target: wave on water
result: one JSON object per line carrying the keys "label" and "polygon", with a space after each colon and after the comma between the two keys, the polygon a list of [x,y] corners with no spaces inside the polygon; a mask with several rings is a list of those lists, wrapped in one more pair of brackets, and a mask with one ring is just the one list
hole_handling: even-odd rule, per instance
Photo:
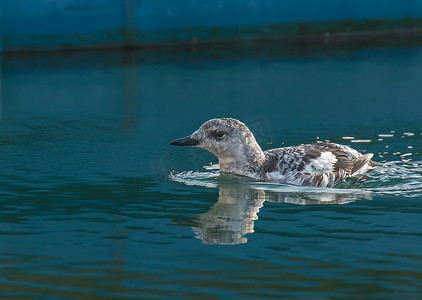
{"label": "wave on water", "polygon": [[335,188],[323,188],[315,187],[297,186],[273,182],[265,182],[257,181],[244,177],[228,174],[220,175],[219,171],[206,172],[208,171],[200,172],[187,171],[185,172],[171,172],[169,178],[173,181],[189,186],[194,186],[215,189],[219,189],[220,195],[226,195],[230,194],[234,197],[245,198],[248,194],[247,198],[259,197],[264,199],[269,202],[282,202],[302,205],[321,204],[343,204],[355,201],[361,199],[372,199],[371,193],[363,189],[355,189],[345,188],[341,189]]}
{"label": "wave on water", "polygon": [[391,195],[416,198],[422,197],[422,161],[414,161],[409,159],[407,160],[395,161],[382,163],[369,173],[369,178],[361,187],[380,195]]}
{"label": "wave on water", "polygon": [[192,171],[188,171],[178,172],[172,171],[169,176],[169,179],[176,182],[184,184],[188,186],[196,186],[210,188],[217,188],[218,184],[216,178],[220,175],[219,171],[196,172]]}
{"label": "wave on water", "polygon": [[372,195],[390,195],[406,197],[422,197],[422,161],[413,161],[409,159],[404,160],[381,163],[371,171],[365,175],[369,176],[365,181],[353,180],[340,185],[336,188],[329,188],[309,187],[289,185],[275,182],[262,182],[239,176],[225,174],[221,176],[218,170],[213,169],[209,171],[196,172],[192,171],[177,172],[173,171],[169,176],[170,180],[189,186],[195,186],[216,189],[228,185],[265,192],[272,197],[266,201],[285,202],[300,204],[331,203],[346,203],[360,199],[372,199]]}

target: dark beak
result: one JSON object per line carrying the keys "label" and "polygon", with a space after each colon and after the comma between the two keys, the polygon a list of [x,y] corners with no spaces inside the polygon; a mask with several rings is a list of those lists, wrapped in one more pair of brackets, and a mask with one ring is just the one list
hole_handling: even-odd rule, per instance
{"label": "dark beak", "polygon": [[170,145],[185,146],[192,146],[199,145],[199,141],[195,139],[189,137],[189,136],[187,137],[186,137],[172,141],[170,144]]}

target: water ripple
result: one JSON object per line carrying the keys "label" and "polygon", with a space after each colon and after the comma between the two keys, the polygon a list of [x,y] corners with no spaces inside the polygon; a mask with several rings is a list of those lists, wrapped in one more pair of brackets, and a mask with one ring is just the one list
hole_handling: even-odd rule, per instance
{"label": "water ripple", "polygon": [[[403,160],[381,163],[368,174],[368,179],[363,182],[359,182],[359,187],[356,189],[356,181],[351,181],[341,185],[341,188],[319,188],[295,186],[268,182],[260,182],[241,177],[226,175],[219,177],[219,171],[213,171],[196,172],[192,171],[178,172],[172,171],[169,176],[170,180],[189,186],[196,186],[210,188],[218,188],[219,184],[218,177],[221,181],[229,179],[232,182],[242,182],[245,188],[249,188],[271,192],[288,193],[313,194],[313,199],[320,199],[319,202],[324,203],[328,203],[339,199],[339,197],[351,199],[355,199],[365,195],[363,198],[368,198],[368,194],[372,192],[381,195],[391,195],[417,198],[422,196],[422,161]],[[307,204],[300,201],[284,201],[300,204]],[[351,195],[357,193],[358,197],[345,197],[345,195]],[[346,203],[351,201],[345,201]]]}
{"label": "water ripple", "polygon": [[401,160],[403,161],[395,161],[383,163],[374,169],[370,174],[369,179],[365,182],[364,187],[379,194],[384,194],[417,198],[422,196],[422,161]]}

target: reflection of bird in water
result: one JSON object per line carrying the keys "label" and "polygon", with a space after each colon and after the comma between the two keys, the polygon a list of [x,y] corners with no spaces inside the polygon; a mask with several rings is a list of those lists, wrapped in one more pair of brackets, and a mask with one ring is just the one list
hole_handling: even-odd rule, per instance
{"label": "reflection of bird in water", "polygon": [[198,216],[196,223],[193,228],[197,236],[206,244],[223,244],[230,245],[244,243],[248,242],[245,235],[254,232],[254,221],[258,219],[258,213],[265,201],[274,202],[280,202],[304,205],[331,204],[344,204],[361,199],[370,199],[370,195],[362,193],[340,192],[322,190],[306,191],[299,192],[290,190],[282,191],[272,190],[261,186],[253,187],[248,187],[242,184],[219,184],[219,200],[208,211]]}
{"label": "reflection of bird in water", "polygon": [[218,202],[213,205],[210,210],[200,215],[198,219],[198,226],[194,228],[197,235],[205,244],[232,244],[247,243],[247,239],[243,235],[253,232],[254,222],[257,218],[257,214],[265,201],[265,192],[247,189],[225,186],[227,187],[220,187]]}
{"label": "reflection of bird in water", "polygon": [[209,151],[218,157],[220,171],[246,176],[265,181],[271,181],[308,186],[332,187],[352,177],[363,173],[372,168],[375,164],[371,159],[374,154],[370,153],[363,155],[350,147],[333,143],[320,143],[273,149],[263,152],[250,130],[240,121],[230,118],[208,120],[190,136],[170,142],[172,145],[185,146],[197,146]]}

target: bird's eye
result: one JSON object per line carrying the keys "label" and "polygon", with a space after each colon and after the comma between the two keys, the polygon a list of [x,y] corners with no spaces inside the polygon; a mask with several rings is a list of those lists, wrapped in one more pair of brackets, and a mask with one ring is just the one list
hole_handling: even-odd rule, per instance
{"label": "bird's eye", "polygon": [[215,136],[219,138],[222,138],[225,134],[225,132],[218,130],[215,131]]}

